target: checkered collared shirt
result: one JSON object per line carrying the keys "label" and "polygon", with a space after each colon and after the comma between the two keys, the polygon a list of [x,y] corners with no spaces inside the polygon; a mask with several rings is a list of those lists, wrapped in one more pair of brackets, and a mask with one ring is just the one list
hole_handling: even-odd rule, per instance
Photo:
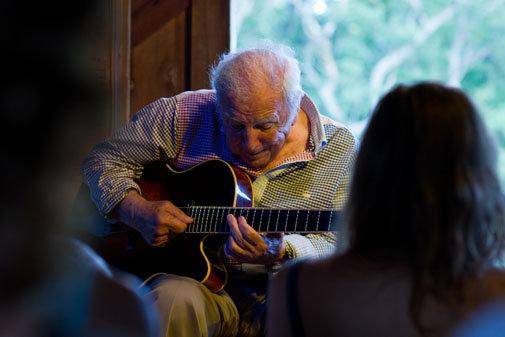
{"label": "checkered collared shirt", "polygon": [[[309,147],[304,152],[286,159],[274,168],[264,172],[256,171],[248,167],[236,156],[231,153],[226,143],[221,119],[215,107],[215,92],[209,89],[191,92],[185,92],[173,97],[159,99],[141,109],[126,126],[119,130],[109,139],[95,146],[82,165],[82,174],[91,191],[93,200],[105,216],[123,199],[129,189],[140,190],[134,179],[140,178],[144,166],[150,162],[162,160],[170,163],[174,168],[184,170],[209,159],[221,159],[244,170],[254,178],[253,189],[255,207],[295,208],[342,208],[345,202],[356,148],[356,140],[347,128],[321,115],[308,97],[304,95],[300,107],[308,116],[310,123],[310,134]],[[288,255],[293,257],[326,255],[335,248],[336,236],[332,233],[303,235],[289,234],[284,236]]]}

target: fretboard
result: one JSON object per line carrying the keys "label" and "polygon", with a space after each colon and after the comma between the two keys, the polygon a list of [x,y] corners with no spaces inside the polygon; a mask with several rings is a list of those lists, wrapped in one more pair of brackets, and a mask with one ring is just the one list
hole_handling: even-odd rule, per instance
{"label": "fretboard", "polygon": [[226,220],[227,214],[233,214],[237,217],[241,216],[245,217],[249,225],[259,232],[298,232],[303,233],[332,231],[336,231],[340,213],[340,211],[329,209],[283,209],[261,208],[241,208],[227,207],[205,206],[194,206],[181,209],[195,220],[188,227],[186,232],[191,233],[229,233],[229,227]]}

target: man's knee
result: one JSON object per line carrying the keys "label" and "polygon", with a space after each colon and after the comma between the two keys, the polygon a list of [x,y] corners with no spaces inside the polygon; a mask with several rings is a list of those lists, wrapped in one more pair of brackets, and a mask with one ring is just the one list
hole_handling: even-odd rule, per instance
{"label": "man's knee", "polygon": [[235,335],[238,327],[238,314],[235,307],[230,298],[223,295],[213,294],[197,281],[193,279],[174,275],[164,275],[155,280],[152,284],[153,294],[157,303],[162,323],[166,330],[166,336],[212,336],[216,335],[231,336]]}
{"label": "man's knee", "polygon": [[180,336],[211,336],[206,318],[205,306],[201,287],[197,281],[189,278],[172,275],[164,275],[158,277],[152,284],[152,291],[158,308],[163,330],[163,336],[169,337]]}
{"label": "man's knee", "polygon": [[190,278],[173,275],[169,275],[165,276],[160,276],[153,285],[153,294],[157,303],[160,308],[169,308],[171,312],[175,307],[180,308],[192,308],[195,310],[203,310],[205,306],[204,300],[205,301],[203,292],[201,286],[198,281]]}

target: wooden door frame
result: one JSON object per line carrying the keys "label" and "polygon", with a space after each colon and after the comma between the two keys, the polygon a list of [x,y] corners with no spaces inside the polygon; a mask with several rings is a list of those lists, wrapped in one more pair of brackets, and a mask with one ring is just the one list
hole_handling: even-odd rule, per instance
{"label": "wooden door frame", "polygon": [[111,121],[111,133],[127,123],[130,118],[130,108],[131,54],[131,0],[111,0],[111,9],[112,27],[110,60],[111,68],[111,91],[112,95],[111,108],[112,112]]}
{"label": "wooden door frame", "polygon": [[111,131],[116,130],[128,122],[132,113],[131,109],[132,71],[132,53],[135,46],[139,44],[157,31],[166,20],[170,20],[182,11],[186,11],[186,26],[185,45],[181,52],[185,54],[184,74],[179,74],[184,82],[183,86],[184,90],[193,90],[210,88],[210,84],[208,79],[211,66],[216,62],[221,54],[229,50],[230,44],[230,0],[184,0],[173,2],[169,0],[111,0],[112,36],[110,59],[110,71],[112,102]]}

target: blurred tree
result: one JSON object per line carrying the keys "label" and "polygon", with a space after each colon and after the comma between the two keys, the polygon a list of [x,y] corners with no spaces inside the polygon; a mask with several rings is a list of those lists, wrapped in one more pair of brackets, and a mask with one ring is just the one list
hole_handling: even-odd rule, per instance
{"label": "blurred tree", "polygon": [[505,0],[406,0],[402,1],[380,0],[235,0],[234,9],[237,48],[248,47],[266,39],[289,45],[296,51],[301,64],[304,89],[312,97],[322,113],[345,123],[359,136],[366,122],[368,115],[379,97],[397,83],[410,83],[423,80],[435,80],[464,89],[476,103],[495,138],[499,149],[499,173],[505,185],[505,94],[505,50],[502,46],[502,38],[505,34]]}

